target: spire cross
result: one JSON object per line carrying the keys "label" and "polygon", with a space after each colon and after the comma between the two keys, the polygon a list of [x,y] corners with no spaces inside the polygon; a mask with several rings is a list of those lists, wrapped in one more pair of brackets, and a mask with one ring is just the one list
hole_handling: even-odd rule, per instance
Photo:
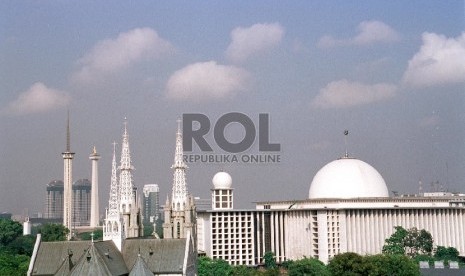
{"label": "spire cross", "polygon": [[181,133],[181,126],[182,120],[181,119],[177,119],[178,130],[176,131],[179,133]]}
{"label": "spire cross", "polygon": [[127,125],[128,121],[127,123],[127,117],[124,117],[124,135],[127,135]]}

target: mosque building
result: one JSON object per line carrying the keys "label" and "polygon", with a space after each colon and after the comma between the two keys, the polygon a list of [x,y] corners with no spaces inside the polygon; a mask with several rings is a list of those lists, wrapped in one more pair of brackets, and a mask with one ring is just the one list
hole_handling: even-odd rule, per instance
{"label": "mosque building", "polygon": [[465,255],[465,198],[464,194],[441,193],[426,193],[418,195],[389,197],[388,188],[383,178],[375,168],[363,161],[346,156],[329,163],[317,172],[310,186],[308,199],[296,200],[258,202],[255,209],[241,210],[233,209],[233,193],[231,176],[225,172],[219,172],[213,177],[212,200],[212,209],[197,212],[197,246],[199,253],[215,258],[221,258],[233,265],[257,265],[263,263],[264,254],[271,251],[275,254],[277,262],[300,259],[304,257],[314,257],[326,263],[335,255],[346,252],[353,252],[364,255],[381,253],[385,240],[394,232],[396,227],[424,229],[432,234],[435,246],[455,247],[461,256]]}

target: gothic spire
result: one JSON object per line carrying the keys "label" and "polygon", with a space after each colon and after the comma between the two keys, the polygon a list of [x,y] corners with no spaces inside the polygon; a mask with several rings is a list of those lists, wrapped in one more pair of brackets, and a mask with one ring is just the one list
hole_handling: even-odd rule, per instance
{"label": "gothic spire", "polygon": [[119,215],[119,196],[117,175],[116,156],[116,142],[113,142],[113,146],[114,150],[113,149],[112,168],[111,178],[110,189],[109,206],[108,213],[108,217],[117,218]]}
{"label": "gothic spire", "polygon": [[135,203],[133,199],[133,188],[132,171],[134,168],[131,163],[131,159],[129,145],[129,136],[127,132],[127,121],[125,117],[124,126],[124,130],[122,144],[120,165],[119,170],[120,168],[120,188],[120,208],[122,212],[129,212],[131,208]]}
{"label": "gothic spire", "polygon": [[187,165],[184,163],[183,156],[183,143],[181,127],[181,120],[177,120],[178,126],[176,137],[176,146],[175,150],[174,163],[171,168],[174,169],[173,183],[172,192],[172,204],[174,210],[184,210],[184,208],[187,204],[187,197],[188,193],[186,184],[185,171],[187,169]]}

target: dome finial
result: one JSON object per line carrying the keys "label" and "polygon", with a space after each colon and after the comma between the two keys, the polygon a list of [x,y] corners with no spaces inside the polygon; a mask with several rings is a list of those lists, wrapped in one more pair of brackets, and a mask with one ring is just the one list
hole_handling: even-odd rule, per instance
{"label": "dome finial", "polygon": [[347,137],[349,133],[349,131],[348,130],[344,130],[344,134],[345,146],[345,153],[343,158],[349,158],[348,152],[347,141]]}

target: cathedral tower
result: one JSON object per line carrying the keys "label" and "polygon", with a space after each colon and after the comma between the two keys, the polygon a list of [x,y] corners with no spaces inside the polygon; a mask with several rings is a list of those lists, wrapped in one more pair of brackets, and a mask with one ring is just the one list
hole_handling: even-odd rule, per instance
{"label": "cathedral tower", "polygon": [[[120,166],[116,168],[116,151],[114,142],[114,148],[112,164],[112,171],[110,193],[109,206],[106,212],[106,216],[104,228],[104,240],[113,240],[120,251],[125,238],[140,237],[143,235],[143,228],[141,215],[141,211],[137,202],[137,189],[133,186],[132,172],[134,168],[132,164],[129,146],[129,136],[127,132],[127,122],[125,119],[123,138],[121,152]],[[119,180],[117,174],[117,170],[119,170]]]}
{"label": "cathedral tower", "polygon": [[183,159],[183,142],[181,128],[181,121],[178,119],[178,129],[176,135],[176,145],[175,150],[174,163],[171,168],[174,170],[173,177],[171,203],[168,197],[167,199],[164,208],[165,223],[163,224],[164,236],[165,239],[176,238],[185,238],[190,233],[195,239],[196,235],[196,225],[195,221],[196,211],[193,198],[188,194],[186,182],[186,172],[187,166]]}
{"label": "cathedral tower", "polygon": [[108,207],[106,210],[106,217],[104,222],[103,231],[103,240],[113,240],[117,248],[121,251],[122,245],[122,241],[124,238],[122,219],[120,215],[119,208],[119,191],[117,175],[116,154],[116,144],[114,141],[113,145],[113,149],[112,168],[110,188],[109,203]]}
{"label": "cathedral tower", "polygon": [[71,239],[72,234],[72,223],[73,219],[72,216],[73,212],[72,207],[73,206],[72,199],[72,164],[73,158],[75,153],[71,152],[70,147],[70,130],[69,115],[68,111],[67,128],[67,133],[66,150],[62,154],[64,162],[64,194],[63,217],[63,225],[70,230],[70,231],[67,237],[68,240]]}

